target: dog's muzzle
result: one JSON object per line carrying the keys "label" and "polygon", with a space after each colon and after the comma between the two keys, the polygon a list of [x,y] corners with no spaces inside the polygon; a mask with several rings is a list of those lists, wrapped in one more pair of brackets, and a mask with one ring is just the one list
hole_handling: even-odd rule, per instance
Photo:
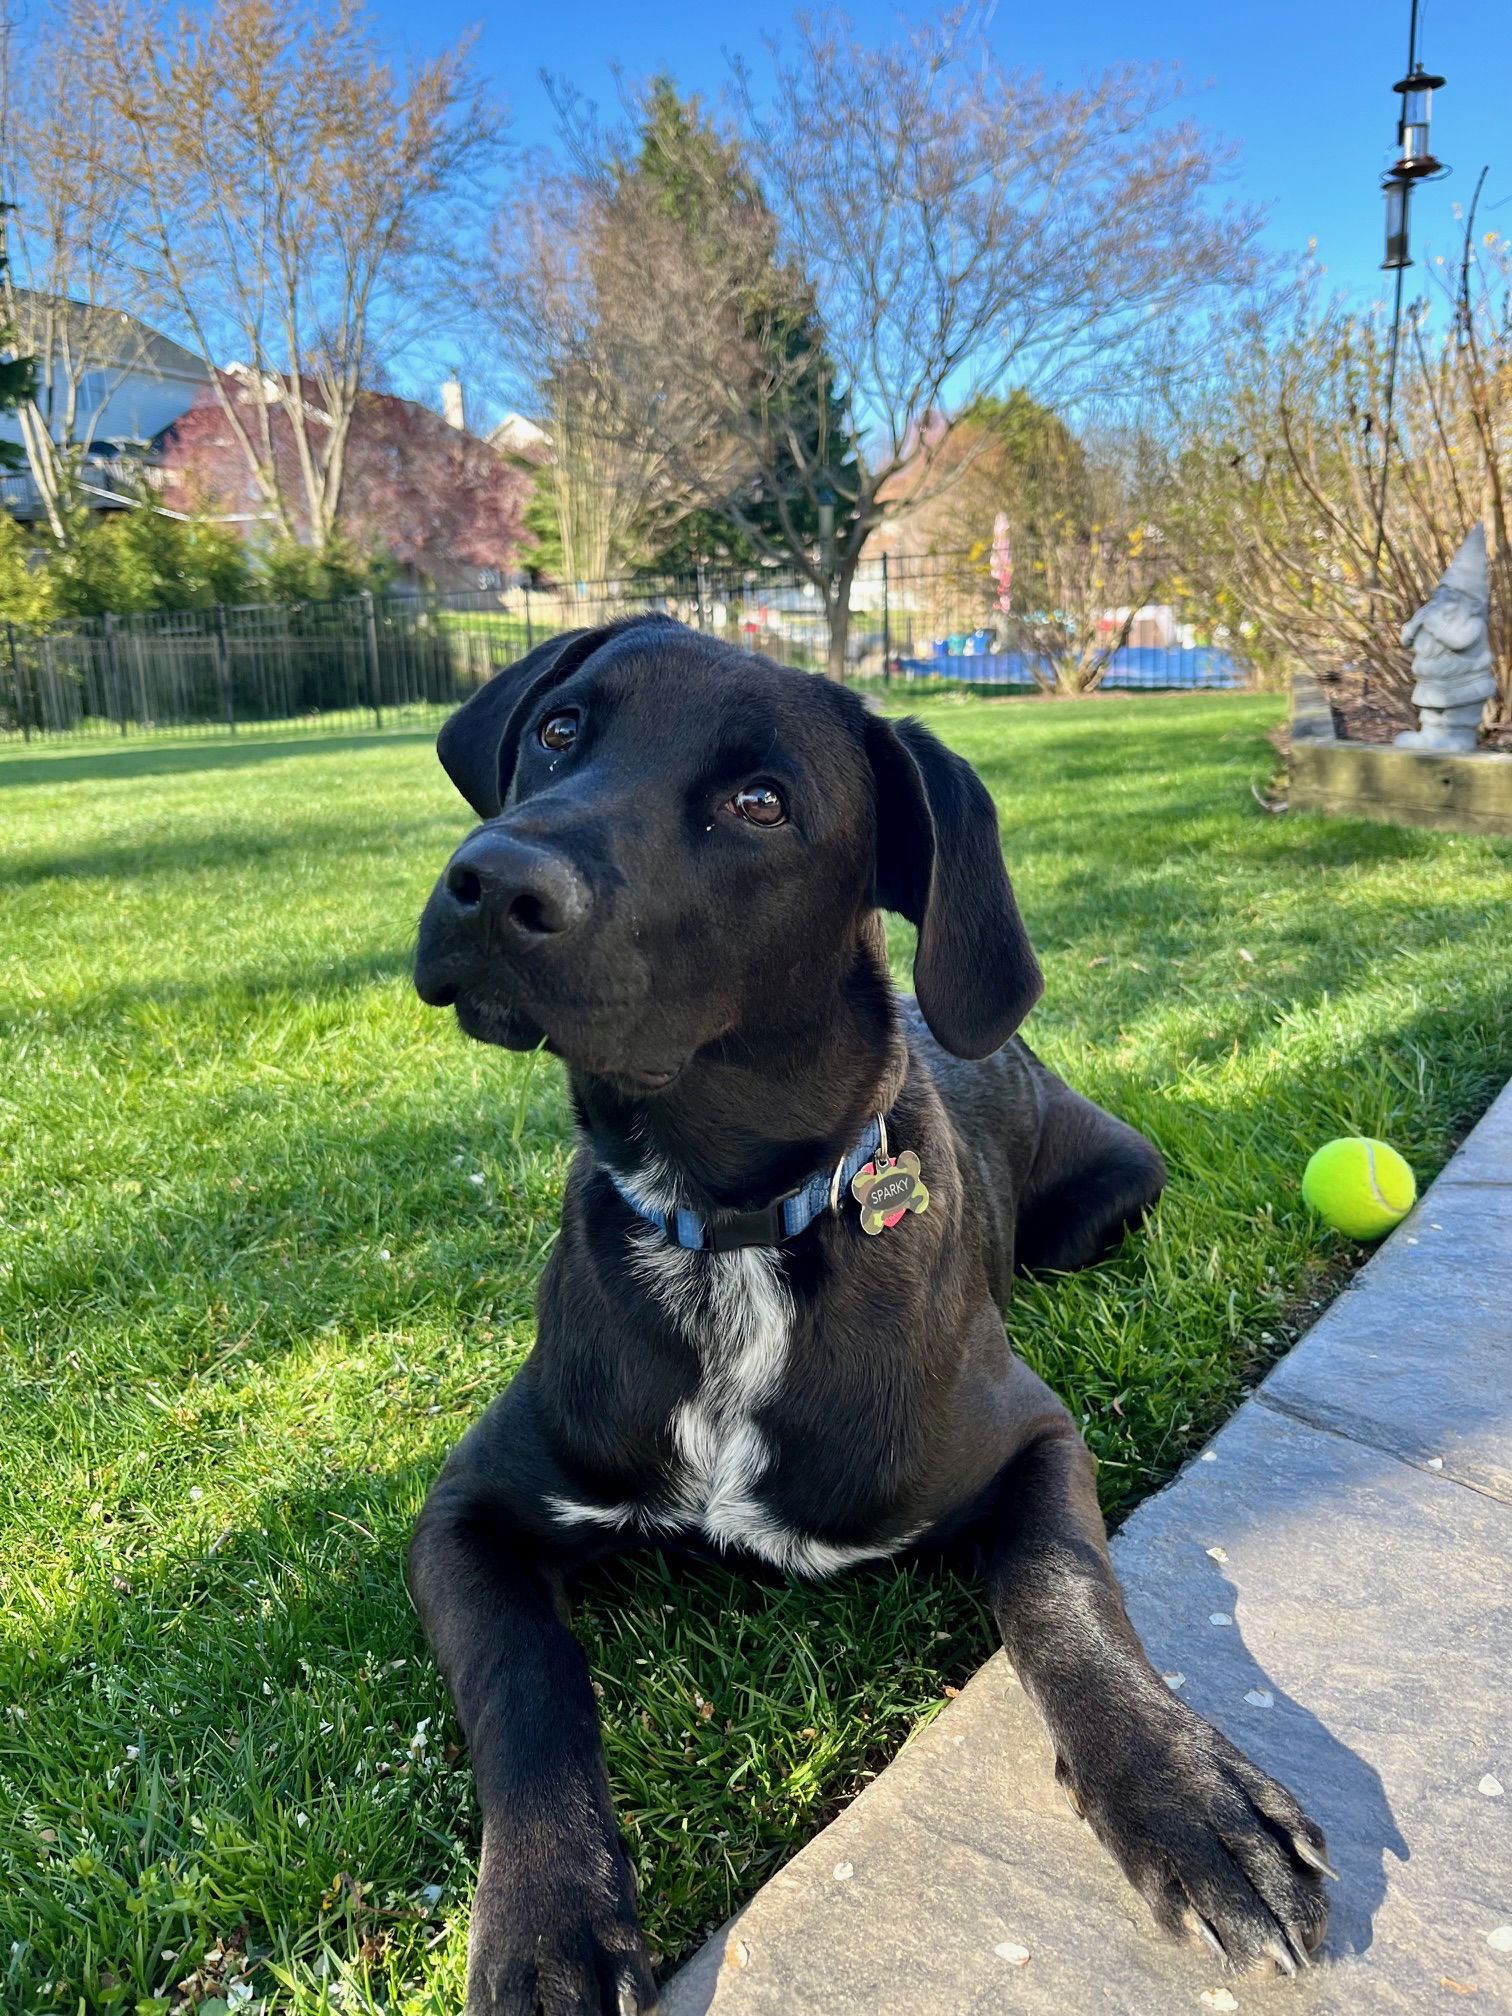
{"label": "dog's muzzle", "polygon": [[498,959],[534,955],[561,942],[587,922],[593,908],[593,894],[585,878],[563,853],[485,825],[463,842],[437,883],[423,915],[415,972],[416,990],[430,1006],[450,1006],[463,986]]}

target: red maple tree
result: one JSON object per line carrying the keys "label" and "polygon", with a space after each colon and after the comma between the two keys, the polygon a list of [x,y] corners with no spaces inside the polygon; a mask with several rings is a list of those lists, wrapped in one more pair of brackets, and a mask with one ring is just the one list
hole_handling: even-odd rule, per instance
{"label": "red maple tree", "polygon": [[[482,570],[507,570],[517,565],[527,537],[522,520],[531,479],[482,439],[415,402],[384,393],[365,393],[358,402],[346,446],[339,529],[355,550],[389,559],[441,588],[474,587]],[[251,538],[269,524],[267,509],[214,393],[207,387],[163,438],[160,452],[168,501],[198,507],[236,521]],[[275,405],[269,416],[273,455],[280,464],[281,494],[297,496],[295,432]],[[254,394],[241,380],[222,380],[235,398],[250,402]]]}

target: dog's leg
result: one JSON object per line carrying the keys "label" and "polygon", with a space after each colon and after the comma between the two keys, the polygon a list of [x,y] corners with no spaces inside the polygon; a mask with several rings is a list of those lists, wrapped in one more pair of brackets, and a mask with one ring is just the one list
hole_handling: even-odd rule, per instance
{"label": "dog's leg", "polygon": [[1073,1271],[1096,1263],[1115,1247],[1125,1232],[1139,1224],[1157,1200],[1166,1178],[1164,1159],[1143,1135],[1071,1090],[1040,1067],[1046,1102],[1039,1150],[1020,1202],[1015,1241],[1015,1266],[1021,1271]]}
{"label": "dog's leg", "polygon": [[1327,1915],[1318,1872],[1326,1870],[1324,1837],[1292,1797],[1172,1694],[1145,1655],[1125,1611],[1109,1557],[1088,1451],[1052,1393],[1019,1366],[1024,1445],[996,1484],[993,1505],[978,1533],[984,1551],[988,1592],[1009,1658],[1049,1728],[1066,1794],[1149,1904],[1162,1929],[1203,1939],[1237,1969],[1269,1960],[1293,1973],[1321,1939]]}
{"label": "dog's leg", "polygon": [[463,1469],[443,1475],[424,1508],[409,1555],[409,1585],[469,1742],[482,1816],[482,1855],[469,1941],[466,2016],[634,2016],[653,2007],[657,1996],[635,1910],[633,1878],[613,1818],[594,1699],[584,1654],[563,1621],[560,1576],[490,1485]]}

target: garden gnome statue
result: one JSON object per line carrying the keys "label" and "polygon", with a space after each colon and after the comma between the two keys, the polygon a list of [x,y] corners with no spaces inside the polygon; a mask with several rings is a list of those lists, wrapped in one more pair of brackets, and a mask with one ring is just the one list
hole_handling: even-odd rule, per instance
{"label": "garden gnome statue", "polygon": [[1488,634],[1489,587],[1484,527],[1478,523],[1471,529],[1429,600],[1403,626],[1401,640],[1412,649],[1415,683],[1411,697],[1420,714],[1420,728],[1396,735],[1397,746],[1421,750],[1474,751],[1484,703],[1497,692]]}

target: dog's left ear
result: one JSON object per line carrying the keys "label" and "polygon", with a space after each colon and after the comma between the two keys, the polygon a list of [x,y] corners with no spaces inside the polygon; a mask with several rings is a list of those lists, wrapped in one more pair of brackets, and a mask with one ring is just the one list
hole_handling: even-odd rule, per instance
{"label": "dog's left ear", "polygon": [[914,974],[916,996],[927,1025],[944,1048],[962,1058],[983,1058],[1005,1044],[1043,992],[1043,978],[1012,893],[1002,854],[993,800],[971,767],[917,722],[891,723],[869,714],[865,731],[876,787],[876,903],[906,916],[919,929]]}
{"label": "dog's left ear", "polygon": [[501,810],[502,788],[500,753],[504,732],[517,700],[536,678],[553,667],[569,649],[594,633],[585,628],[554,635],[490,678],[443,724],[437,739],[437,754],[450,780],[481,820],[495,818]]}

